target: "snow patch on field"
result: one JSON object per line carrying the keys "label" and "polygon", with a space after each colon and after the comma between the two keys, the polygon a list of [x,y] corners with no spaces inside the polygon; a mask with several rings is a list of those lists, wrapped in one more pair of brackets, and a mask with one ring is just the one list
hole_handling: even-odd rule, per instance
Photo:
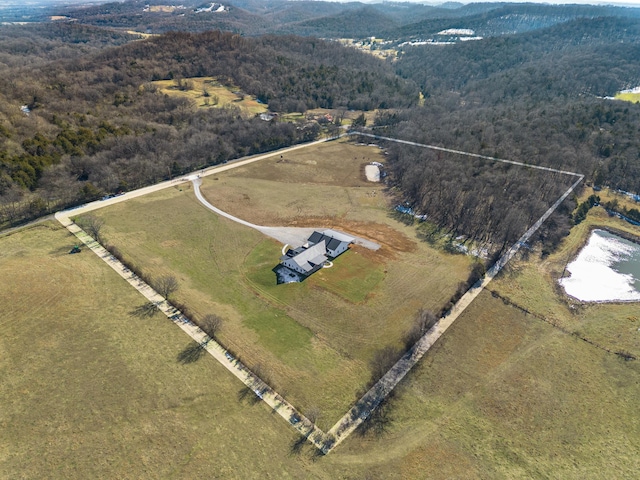
{"label": "snow patch on field", "polygon": [[373,182],[380,182],[380,168],[376,165],[369,164],[371,165],[365,165],[365,174],[368,181]]}
{"label": "snow patch on field", "polygon": [[475,35],[475,31],[471,29],[460,29],[453,28],[449,29],[443,30],[437,33],[439,35],[462,35],[471,36]]}
{"label": "snow patch on field", "polygon": [[620,91],[620,93],[623,93],[640,94],[640,86],[634,88]]}

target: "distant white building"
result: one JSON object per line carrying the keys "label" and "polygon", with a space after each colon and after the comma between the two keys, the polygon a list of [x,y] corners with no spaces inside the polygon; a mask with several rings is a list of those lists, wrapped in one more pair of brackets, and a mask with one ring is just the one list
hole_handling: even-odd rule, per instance
{"label": "distant white building", "polygon": [[228,8],[221,4],[214,3],[210,3],[208,7],[201,7],[196,9],[195,12],[196,13],[212,12],[215,13],[222,13],[228,10]]}

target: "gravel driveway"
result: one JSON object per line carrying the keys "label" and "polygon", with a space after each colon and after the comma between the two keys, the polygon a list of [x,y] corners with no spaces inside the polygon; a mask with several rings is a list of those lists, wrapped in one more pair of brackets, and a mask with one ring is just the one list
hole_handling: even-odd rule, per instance
{"label": "gravel driveway", "polygon": [[[231,215],[210,204],[201,193],[200,188],[202,180],[199,176],[191,179],[196,197],[205,207],[219,215],[246,226],[257,230],[265,235],[278,241],[285,245],[289,245],[295,248],[304,244],[312,233],[317,230],[321,231],[326,229],[326,227],[311,228],[309,227],[273,227],[256,225]],[[355,237],[354,243],[362,246],[371,250],[378,250],[381,246],[374,242],[359,237]]]}

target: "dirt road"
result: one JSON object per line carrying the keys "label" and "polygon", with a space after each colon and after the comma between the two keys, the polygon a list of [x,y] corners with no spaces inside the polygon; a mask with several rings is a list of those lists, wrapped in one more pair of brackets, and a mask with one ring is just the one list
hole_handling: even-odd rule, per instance
{"label": "dirt road", "polygon": [[330,138],[293,146],[261,155],[254,156],[229,162],[225,164],[206,168],[178,178],[161,182],[157,184],[145,187],[135,190],[104,200],[99,200],[70,209],[58,213],[64,213],[68,212],[68,216],[75,216],[138,197],[145,195],[191,181],[197,178],[216,174],[266,159],[278,155],[282,155],[286,153],[336,139],[337,137]]}

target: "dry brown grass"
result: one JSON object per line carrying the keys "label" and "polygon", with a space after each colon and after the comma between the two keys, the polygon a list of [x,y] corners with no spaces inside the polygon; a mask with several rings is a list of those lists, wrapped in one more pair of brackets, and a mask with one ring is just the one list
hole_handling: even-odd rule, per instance
{"label": "dry brown grass", "polygon": [[[93,254],[67,255],[76,240],[56,225],[48,224],[0,237],[0,279],[0,304],[5,314],[0,323],[0,478],[140,478],[214,476],[225,478],[634,478],[640,469],[640,426],[637,421],[637,399],[640,394],[640,364],[599,350],[483,292],[402,384],[391,403],[387,432],[379,436],[352,436],[326,458],[315,458],[309,445],[296,456],[290,453],[296,438],[289,426],[260,403],[239,400],[240,383],[209,357],[185,366],[176,359],[189,343],[183,333],[163,318],[140,319],[130,315],[143,299]],[[293,308],[280,306],[286,300],[302,311],[308,307],[295,296],[306,289],[318,298],[336,296],[322,288],[320,275],[297,291],[247,290],[246,276],[260,282],[259,263],[280,247],[257,233],[216,217],[201,208],[189,190],[175,188],[100,211],[108,221],[105,233],[111,242],[125,246],[127,255],[156,274],[176,271],[182,283],[181,295],[198,313],[219,312],[227,322],[223,334],[251,352],[248,359],[269,365],[277,382],[298,376],[299,384],[290,386],[291,397],[304,404],[330,406],[322,412],[330,416],[346,400],[344,387],[362,377],[357,362],[336,354],[336,347],[300,323]],[[579,325],[587,333],[634,348],[628,305],[585,306],[576,311],[554,290],[553,272],[560,271],[568,254],[577,248],[591,225],[613,223],[619,228],[631,228],[594,209],[556,253],[543,262],[523,260],[491,286],[530,309]],[[428,280],[429,301],[436,301],[439,277],[448,275],[445,259],[463,262],[464,257],[445,257],[412,240],[410,228],[398,226],[398,230],[415,248],[394,251],[392,256],[366,258],[386,270],[384,283],[394,278],[397,284],[376,287],[370,309],[386,289],[414,296]],[[354,331],[356,341],[389,326],[382,324]],[[375,223],[392,229],[393,221],[370,206]],[[391,296],[395,310],[411,309]],[[344,218],[364,219],[356,208]],[[310,382],[319,395],[305,397]],[[407,274],[408,262],[418,262],[412,275]],[[326,281],[339,270],[321,272]],[[368,255],[357,248],[351,254]]]}
{"label": "dry brown grass", "polygon": [[[400,386],[389,413],[391,424],[383,436],[352,436],[326,458],[315,458],[309,445],[297,455],[290,453],[296,437],[290,427],[261,403],[239,400],[240,383],[208,356],[190,365],[179,364],[175,357],[189,345],[184,334],[164,318],[139,319],[129,313],[144,300],[98,258],[87,251],[75,256],[66,254],[76,240],[59,227],[51,224],[0,237],[0,274],[2,279],[0,301],[5,314],[0,326],[0,478],[193,478],[197,476],[228,478],[383,478],[387,479],[496,478],[554,478],[583,479],[634,478],[640,469],[640,427],[637,421],[637,399],[640,394],[640,365],[605,353],[505,304],[485,293],[478,298]],[[184,242],[156,247],[189,252],[188,236]]]}
{"label": "dry brown grass", "polygon": [[357,438],[349,441],[339,453],[355,455],[364,450],[377,459],[383,469],[390,461],[396,464],[398,478],[594,478],[625,477],[640,468],[640,429],[635,421],[635,396],[638,392],[640,371],[637,362],[626,362],[570,336],[483,293],[460,318],[401,385],[390,415],[392,424],[382,442],[372,437],[363,442]]}
{"label": "dry brown grass", "polygon": [[[252,116],[256,114],[262,113],[268,110],[267,106],[257,102],[255,97],[247,95],[242,95],[235,93],[239,88],[223,84],[213,77],[192,77],[183,79],[191,84],[193,88],[186,90],[178,89],[174,80],[161,80],[152,82],[164,94],[185,98],[192,100],[198,108],[223,108],[229,106],[234,106],[238,108],[246,114]],[[205,90],[209,95],[208,97],[204,94]]]}
{"label": "dry brown grass", "polygon": [[0,478],[191,478],[202,476],[253,478],[268,476],[303,478],[308,475],[335,478],[321,469],[287,454],[295,438],[294,431],[262,404],[237,400],[242,385],[208,355],[187,366],[176,359],[191,343],[184,333],[161,315],[141,319],[130,313],[146,300],[89,250],[71,256],[67,254],[77,240],[58,224],[50,223],[0,237],[0,278],[5,279],[0,288],[2,312],[0,344]]}
{"label": "dry brown grass", "polygon": [[500,279],[492,287],[515,303],[549,320],[570,331],[575,332],[586,338],[614,351],[628,351],[640,358],[640,320],[637,313],[638,307],[636,303],[620,303],[598,304],[582,302],[567,296],[557,283],[563,274],[566,264],[574,258],[587,240],[592,228],[606,227],[637,235],[640,235],[640,229],[614,217],[609,217],[602,208],[596,207],[590,211],[585,221],[574,227],[557,250],[542,262],[534,254],[529,261],[515,261]]}
{"label": "dry brown grass", "polygon": [[601,203],[611,202],[616,201],[620,207],[625,207],[628,209],[639,208],[638,203],[634,202],[629,196],[612,190],[608,188],[604,188],[599,191],[595,191],[591,188],[587,187],[582,190],[579,198],[579,202],[583,202],[591,195],[597,195],[600,199]]}
{"label": "dry brown grass", "polygon": [[342,229],[378,242],[392,250],[409,252],[415,249],[415,232],[413,228],[406,228],[389,217],[389,200],[383,184],[367,182],[363,172],[363,165],[373,161],[384,162],[384,156],[379,148],[355,145],[345,142],[329,142],[310,149],[302,149],[249,166],[236,169],[212,178],[208,177],[201,188],[207,199],[219,208],[243,219],[262,225],[282,225],[306,227],[317,227],[322,226]]}
{"label": "dry brown grass", "polygon": [[[228,319],[219,337],[251,366],[260,365],[269,371],[270,383],[303,410],[315,405],[323,411],[322,428],[328,427],[347,410],[368,379],[368,363],[375,351],[387,345],[399,346],[417,310],[422,307],[438,312],[468,273],[471,260],[463,256],[446,254],[414,240],[415,231],[388,217],[382,187],[376,185],[379,203],[371,206],[353,201],[349,213],[339,218],[303,217],[285,219],[286,212],[278,212],[288,224],[314,224],[318,227],[338,227],[348,232],[365,236],[383,245],[377,253],[356,247],[336,260],[333,268],[318,272],[302,284],[277,286],[271,269],[277,264],[282,246],[253,230],[217,216],[201,206],[189,190],[172,189],[101,210],[96,213],[106,220],[105,237],[128,256],[130,260],[153,276],[175,274],[183,284],[176,297],[198,314],[217,313]],[[318,195],[323,195],[325,207],[339,206],[340,199],[325,192],[338,187],[350,198],[357,198],[364,182],[360,177],[359,162],[343,162],[344,156],[380,155],[379,149],[334,143],[316,147],[315,165],[309,152],[290,157],[290,162],[300,165],[297,175],[308,177],[314,169],[321,184],[297,184],[292,174],[283,182],[254,178],[263,176],[280,177],[273,172],[283,166],[279,158],[256,164],[256,171],[245,167],[207,181],[203,193],[217,207],[219,200],[231,213],[255,222],[262,222],[261,213],[276,209],[278,201],[270,197],[298,199],[314,206]],[[243,185],[237,196],[226,195],[233,190],[220,188],[231,178],[233,185]],[[260,210],[240,205],[245,193]]]}
{"label": "dry brown grass", "polygon": [[176,6],[172,5],[152,5],[148,8],[150,12],[156,12],[171,13],[175,11],[176,10]]}

